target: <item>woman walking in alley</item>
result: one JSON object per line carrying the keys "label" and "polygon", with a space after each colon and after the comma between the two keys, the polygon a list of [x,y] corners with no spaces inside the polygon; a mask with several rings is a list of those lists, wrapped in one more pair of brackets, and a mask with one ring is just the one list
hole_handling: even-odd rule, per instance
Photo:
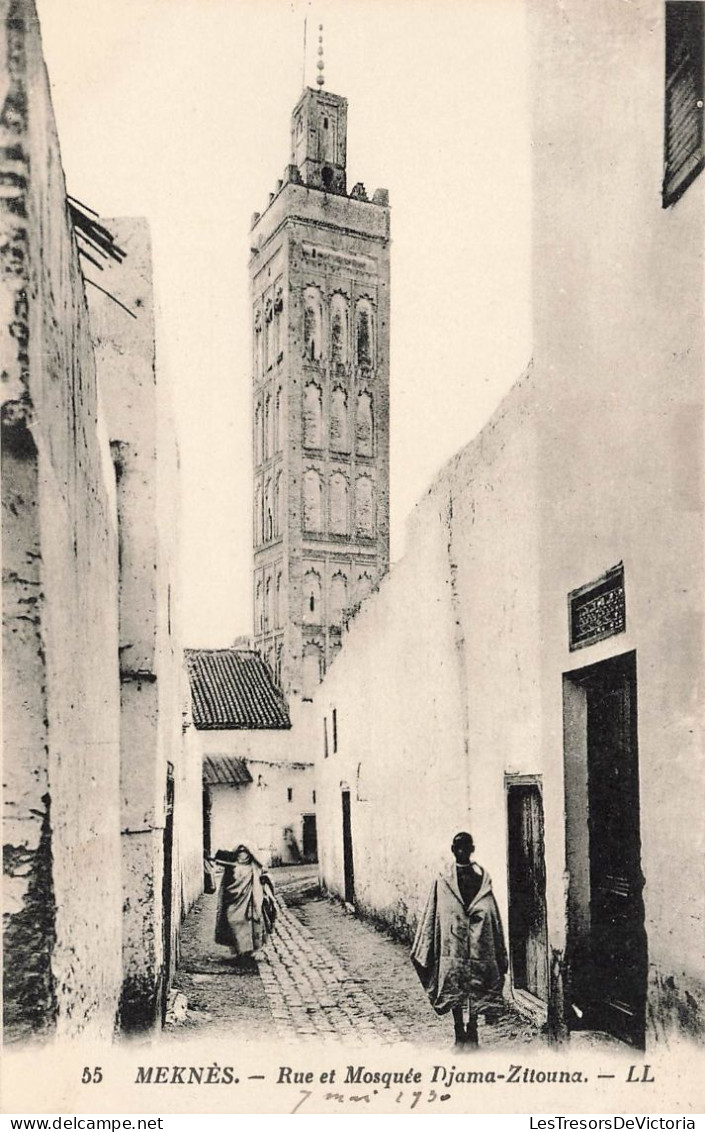
{"label": "woman walking in alley", "polygon": [[233,851],[218,851],[213,861],[224,868],[218,894],[215,932],[215,943],[229,947],[233,956],[239,958],[252,956],[262,947],[273,928],[276,916],[276,905],[272,882],[263,868],[247,847],[241,844]]}
{"label": "woman walking in alley", "polygon": [[502,926],[489,875],[482,867],[470,860],[475,847],[471,835],[461,831],[454,837],[451,848],[455,859],[442,870],[434,882],[415,938],[411,958],[432,1005],[439,1015],[453,1010],[456,1046],[478,1047],[478,1014],[501,1006],[504,980],[508,965]]}

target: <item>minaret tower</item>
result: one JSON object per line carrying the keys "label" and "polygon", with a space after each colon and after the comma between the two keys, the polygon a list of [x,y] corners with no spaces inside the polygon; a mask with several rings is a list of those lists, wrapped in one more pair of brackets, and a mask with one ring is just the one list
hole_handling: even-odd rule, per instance
{"label": "minaret tower", "polygon": [[308,700],[341,645],[344,622],[389,568],[389,277],[390,221],[388,191],[379,188],[370,200],[361,182],[346,191],[347,99],[324,90],[322,33],[319,40],[317,89],[305,88],[294,108],[291,125],[291,160],[262,214],[254,213],[251,234],[251,260],[254,501],[254,567],[255,645],[268,660],[285,693]]}

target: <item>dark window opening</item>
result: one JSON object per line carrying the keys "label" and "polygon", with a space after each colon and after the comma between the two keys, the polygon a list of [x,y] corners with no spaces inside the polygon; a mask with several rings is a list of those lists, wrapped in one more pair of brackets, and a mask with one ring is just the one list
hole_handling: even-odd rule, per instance
{"label": "dark window opening", "polygon": [[293,799],[293,790],[291,787],[287,788],[287,799],[290,803]]}
{"label": "dark window opening", "polygon": [[324,741],[324,758],[328,758],[329,756],[328,731],[327,726],[327,718],[324,717],[323,721]]}
{"label": "dark window opening", "polygon": [[321,175],[323,183],[326,188],[331,188],[333,181],[333,170],[328,166],[324,166],[321,171]]}
{"label": "dark window opening", "polygon": [[705,31],[705,5],[702,0],[668,0],[666,7],[665,117],[663,207],[674,204],[703,169],[705,162],[705,153],[703,133],[703,38]]}
{"label": "dark window opening", "polygon": [[316,802],[316,792],[314,789],[312,792],[312,800],[315,805]]}
{"label": "dark window opening", "polygon": [[313,594],[311,594],[309,599],[309,603],[310,611],[313,612],[315,611],[315,598]]}
{"label": "dark window opening", "polygon": [[327,117],[323,117],[323,125],[325,129],[328,129],[329,122]]}
{"label": "dark window opening", "polygon": [[338,741],[337,718],[337,709],[332,709],[332,730],[333,752],[336,753],[338,749]]}

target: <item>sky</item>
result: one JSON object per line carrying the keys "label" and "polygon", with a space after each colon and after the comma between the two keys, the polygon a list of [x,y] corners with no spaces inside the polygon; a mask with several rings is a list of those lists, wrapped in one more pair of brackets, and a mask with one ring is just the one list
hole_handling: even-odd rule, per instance
{"label": "sky", "polygon": [[[104,216],[145,216],[151,225],[158,324],[158,379],[171,385],[181,460],[181,619],[185,645],[221,647],[252,631],[250,328],[247,270],[251,213],[262,210],[289,161],[289,118],[304,83],[314,86],[318,24],[323,23],[326,88],[348,98],[348,183],[389,189],[391,208],[391,560],[403,554],[405,519],[444,462],[473,437],[528,363],[531,347],[529,285],[530,186],[523,1],[510,0],[218,0],[37,0],[68,191]],[[303,51],[304,18],[307,22],[307,59]]]}

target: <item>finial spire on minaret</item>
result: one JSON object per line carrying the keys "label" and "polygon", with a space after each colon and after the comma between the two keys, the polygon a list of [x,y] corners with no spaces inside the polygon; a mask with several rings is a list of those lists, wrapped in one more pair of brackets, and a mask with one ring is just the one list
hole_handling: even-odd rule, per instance
{"label": "finial spire on minaret", "polygon": [[323,25],[319,23],[318,54],[319,58],[317,64],[317,68],[319,72],[316,81],[319,87],[323,87],[325,79],[324,81],[323,38]]}

